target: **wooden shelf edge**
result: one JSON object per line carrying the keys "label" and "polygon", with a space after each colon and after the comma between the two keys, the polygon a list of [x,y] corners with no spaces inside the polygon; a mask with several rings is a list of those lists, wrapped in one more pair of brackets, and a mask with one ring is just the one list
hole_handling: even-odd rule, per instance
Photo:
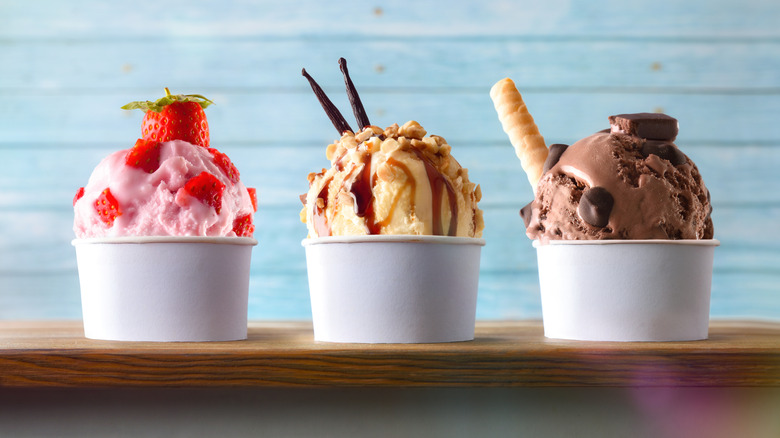
{"label": "wooden shelf edge", "polygon": [[780,387],[780,321],[713,321],[708,341],[665,343],[619,343],[546,340],[539,321],[478,321],[475,341],[449,344],[332,344],[313,341],[310,322],[251,322],[247,341],[208,343],[133,343],[84,340],[80,321],[30,322],[0,322],[0,387],[77,387],[82,388],[105,387],[513,387],[602,387],[661,386]]}

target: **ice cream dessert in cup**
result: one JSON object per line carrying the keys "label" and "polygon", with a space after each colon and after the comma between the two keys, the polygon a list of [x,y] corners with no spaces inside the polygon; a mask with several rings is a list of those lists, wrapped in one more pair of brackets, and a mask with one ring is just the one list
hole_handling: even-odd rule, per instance
{"label": "ice cream dessert in cup", "polygon": [[339,62],[359,129],[353,130],[311,76],[303,69],[303,73],[341,137],[326,148],[326,155],[331,167],[308,175],[309,191],[302,197],[301,220],[307,225],[308,237],[302,242],[306,252],[315,339],[319,341],[367,343],[419,343],[473,340],[482,232],[484,227],[482,213],[477,204],[481,197],[480,187],[469,180],[468,172],[452,157],[450,145],[441,136],[429,135],[416,120],[383,128],[370,123],[342,57]]}
{"label": "ice cream dessert in cup", "polygon": [[132,148],[117,151],[104,158],[95,168],[86,185],[79,190],[73,200],[75,245],[79,272],[85,334],[86,338],[125,341],[220,341],[245,339],[247,335],[247,301],[251,250],[255,244],[253,218],[257,203],[255,189],[245,187],[236,168],[226,154],[210,146],[208,124],[203,109],[212,102],[198,95],[171,95],[166,88],[166,96],[155,102],[134,102],[122,108],[145,110],[142,135]]}
{"label": "ice cream dessert in cup", "polygon": [[605,341],[669,341],[706,339],[708,334],[709,308],[714,248],[720,243],[714,238],[710,195],[695,164],[674,144],[678,131],[678,121],[668,115],[656,113],[621,114],[608,117],[609,127],[570,145],[554,144],[547,147],[517,88],[510,79],[503,79],[494,85],[490,93],[500,120],[533,187],[535,199],[520,210],[527,234],[537,249],[545,336],[552,338]]}

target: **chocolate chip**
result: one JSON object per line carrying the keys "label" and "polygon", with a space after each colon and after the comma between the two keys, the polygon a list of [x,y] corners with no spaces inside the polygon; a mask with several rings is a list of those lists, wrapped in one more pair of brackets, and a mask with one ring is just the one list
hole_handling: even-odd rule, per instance
{"label": "chocolate chip", "polygon": [[684,164],[688,161],[687,158],[674,144],[660,141],[648,140],[643,144],[641,151],[642,155],[646,158],[651,154],[656,155],[661,158],[670,161],[673,166]]}
{"label": "chocolate chip", "polygon": [[520,211],[520,215],[523,220],[525,226],[527,229],[529,225],[532,217],[532,206],[533,202],[529,202],[526,206],[522,207]]}
{"label": "chocolate chip", "polygon": [[568,147],[568,145],[562,144],[552,144],[549,148],[548,155],[544,163],[543,168],[543,173],[545,173],[551,169],[559,160],[562,155]]}
{"label": "chocolate chip", "polygon": [[673,141],[676,137],[678,133],[678,121],[674,118],[664,114],[656,113],[637,113],[635,114],[624,114],[609,116],[608,118],[612,128],[612,132],[617,132],[642,138],[653,140],[658,140]]}
{"label": "chocolate chip", "polygon": [[614,204],[614,200],[612,196],[607,190],[602,187],[592,187],[584,192],[580,200],[578,208],[578,212],[581,218],[589,224],[598,227],[604,227],[608,224],[611,211]]}

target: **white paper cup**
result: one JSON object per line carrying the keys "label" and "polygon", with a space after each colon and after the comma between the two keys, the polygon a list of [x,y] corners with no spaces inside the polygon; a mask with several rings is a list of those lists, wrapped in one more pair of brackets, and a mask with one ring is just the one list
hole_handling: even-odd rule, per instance
{"label": "white paper cup", "polygon": [[80,239],[73,240],[76,251],[80,282],[85,337],[93,339],[124,341],[225,341],[246,339],[249,272],[252,247],[258,243],[255,239],[243,237],[124,237]]}
{"label": "white paper cup", "polygon": [[533,243],[537,251],[545,337],[551,338],[596,341],[678,341],[707,339],[708,335],[709,314],[714,248],[720,244],[718,240],[603,240],[599,241],[552,241],[548,244]]}
{"label": "white paper cup", "polygon": [[366,236],[330,237],[307,239],[302,242],[306,255],[315,340],[330,342],[369,343],[430,343],[473,340],[481,247],[486,243],[483,239],[460,237],[431,236],[370,235]]}

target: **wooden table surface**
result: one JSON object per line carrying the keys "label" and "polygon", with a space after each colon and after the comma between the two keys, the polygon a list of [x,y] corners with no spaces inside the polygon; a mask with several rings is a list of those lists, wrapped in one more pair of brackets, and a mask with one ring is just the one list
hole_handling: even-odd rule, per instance
{"label": "wooden table surface", "polygon": [[564,341],[545,339],[540,321],[478,321],[475,341],[443,344],[383,345],[315,343],[310,322],[251,322],[247,341],[207,343],[164,343],[95,341],[83,338],[81,321],[32,322],[4,321],[0,323],[0,387],[340,387],[357,386],[367,387],[554,386],[780,386],[780,323],[763,321],[712,321],[707,341],[663,343],[621,343]]}

